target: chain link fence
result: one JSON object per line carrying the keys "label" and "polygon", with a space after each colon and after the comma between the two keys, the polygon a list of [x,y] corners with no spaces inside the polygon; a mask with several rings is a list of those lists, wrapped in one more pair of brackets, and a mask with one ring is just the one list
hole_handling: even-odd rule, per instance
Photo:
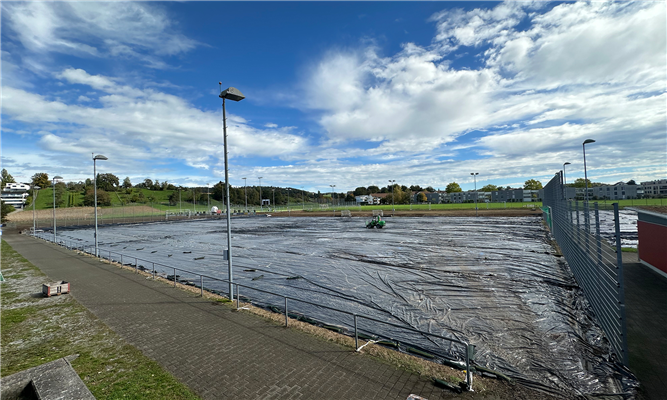
{"label": "chain link fence", "polygon": [[[628,366],[628,357],[624,293],[623,270],[621,251],[621,239],[619,222],[618,203],[614,203],[606,207],[594,203],[565,200],[562,172],[557,174],[544,188],[544,200],[545,219],[574,275],[577,282],[582,289],[608,339],[618,361]],[[601,236],[600,211],[605,208],[612,210],[614,225],[614,236],[609,241]]]}

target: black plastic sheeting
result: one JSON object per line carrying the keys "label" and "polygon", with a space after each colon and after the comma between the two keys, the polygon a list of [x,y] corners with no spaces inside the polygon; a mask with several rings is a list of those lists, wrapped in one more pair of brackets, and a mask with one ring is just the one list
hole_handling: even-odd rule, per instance
{"label": "black plastic sheeting", "polygon": [[[239,283],[413,328],[469,342],[477,346],[476,363],[501,372],[527,386],[565,397],[585,395],[603,397],[614,392],[632,398],[638,383],[628,371],[612,360],[609,347],[600,328],[593,322],[592,311],[563,259],[556,255],[540,218],[389,218],[385,230],[368,230],[362,218],[255,218],[232,219],[234,279]],[[100,248],[216,277],[227,279],[227,264],[221,254],[226,245],[226,220],[215,220],[101,227]],[[463,360],[463,348],[446,341],[372,322],[359,318],[359,329],[435,354],[439,360]],[[352,329],[354,320],[347,314],[292,301],[288,311],[301,313],[320,321]],[[88,228],[76,230],[59,229],[59,238],[89,245],[93,243],[93,230]],[[243,288],[240,293],[264,304],[284,305],[284,299]],[[227,293],[227,284],[208,281],[203,285]],[[164,275],[174,272],[155,266]],[[124,263],[135,261],[124,257]],[[42,233],[49,240],[51,233]]]}

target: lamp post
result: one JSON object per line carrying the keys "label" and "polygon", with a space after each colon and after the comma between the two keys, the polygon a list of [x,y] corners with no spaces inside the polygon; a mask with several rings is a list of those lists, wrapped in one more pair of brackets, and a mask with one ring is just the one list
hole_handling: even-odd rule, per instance
{"label": "lamp post", "polygon": [[475,202],[476,218],[478,215],[477,198],[476,181],[476,176],[479,174],[476,172],[474,173],[469,173],[473,176],[474,180],[475,196]]}
{"label": "lamp post", "polygon": [[[335,208],[334,204],[334,189],[336,185],[329,185],[332,189],[331,188],[332,192],[332,208],[334,208]],[[334,209],[333,214],[334,212],[334,217],[335,215],[335,209]]]}
{"label": "lamp post", "polygon": [[56,219],[56,211],[55,186],[56,180],[63,179],[61,176],[56,176],[52,178],[53,198],[53,229],[54,243],[57,243],[56,238],[57,240],[56,232],[57,228]]}
{"label": "lamp post", "polygon": [[272,199],[273,209],[275,210],[276,205],[275,202],[275,192],[276,188],[272,188]]}
{"label": "lamp post", "polygon": [[99,256],[98,245],[98,214],[97,210],[98,206],[97,199],[97,192],[96,188],[97,186],[96,161],[99,160],[108,160],[107,156],[101,155],[93,155],[94,169],[94,198],[95,220],[95,230],[94,234],[95,248],[95,256],[97,257]]}
{"label": "lamp post", "polygon": [[232,100],[237,102],[244,99],[245,97],[238,89],[231,87],[220,92],[219,97],[223,99],[222,103],[223,119],[223,135],[224,151],[225,173],[225,189],[226,199],[225,199],[227,211],[226,215],[227,219],[227,243],[228,247],[227,251],[229,286],[229,299],[233,300],[233,277],[231,239],[231,222],[230,203],[229,188],[228,165],[227,137],[226,128],[226,114],[225,103],[226,99]]}
{"label": "lamp post", "polygon": [[41,188],[38,186],[33,186],[33,197],[32,201],[33,205],[33,236],[35,235],[36,229],[36,217],[35,210],[36,194],[35,190],[39,191],[38,190]]}
{"label": "lamp post", "polygon": [[263,210],[262,193],[261,179],[264,177],[258,177],[259,183],[259,192],[260,208],[261,212]]}
{"label": "lamp post", "polygon": [[564,185],[566,185],[566,180],[565,167],[566,165],[570,165],[572,163],[568,162],[565,162],[563,165],[563,177]]}
{"label": "lamp post", "polygon": [[241,178],[244,180],[244,188],[245,206],[245,210],[246,214],[248,212],[247,201],[247,178],[243,177],[245,178]]}
{"label": "lamp post", "polygon": [[207,203],[208,211],[206,212],[210,212],[210,196],[209,183],[207,183]]}
{"label": "lamp post", "polygon": [[289,205],[290,195],[290,189],[288,186],[287,190],[288,192],[287,207],[288,213],[288,217],[291,216],[290,211]]}
{"label": "lamp post", "polygon": [[563,165],[563,198],[566,199],[567,199],[567,195],[566,176],[566,170],[564,166],[572,164],[569,162],[565,162]]}
{"label": "lamp post", "polygon": [[394,183],[397,181],[395,180],[389,180],[389,181],[392,185],[391,184],[392,202],[392,216],[395,211],[394,191]]}
{"label": "lamp post", "polygon": [[302,211],[305,211],[305,193],[303,185],[301,188],[302,190]]}
{"label": "lamp post", "polygon": [[585,202],[588,203],[588,187],[587,172],[586,165],[585,146],[586,144],[593,143],[596,141],[592,139],[587,139],[582,143],[583,151],[584,168],[585,174]]}

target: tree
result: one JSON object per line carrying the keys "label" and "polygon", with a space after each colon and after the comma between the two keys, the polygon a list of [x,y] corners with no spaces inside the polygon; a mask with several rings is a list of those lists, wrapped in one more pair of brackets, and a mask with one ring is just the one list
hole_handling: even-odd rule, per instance
{"label": "tree", "polygon": [[0,185],[3,189],[7,183],[15,183],[15,182],[14,178],[10,175],[6,169],[2,169],[1,174],[1,181]]}
{"label": "tree", "polygon": [[636,184],[635,180],[632,179],[628,181],[627,184],[628,185],[637,185],[637,182]]}
{"label": "tree", "polygon": [[[109,193],[102,189],[97,189],[97,202],[98,206],[111,206],[111,201]],[[84,206],[94,206],[95,201],[94,200],[94,188],[88,188],[84,197],[83,202]]]}
{"label": "tree", "polygon": [[480,191],[485,192],[490,192],[497,191],[498,189],[497,185],[489,184],[481,188]]}
{"label": "tree", "polygon": [[530,179],[524,182],[524,190],[538,190],[543,188],[543,186],[541,182],[537,180],[533,179]]}
{"label": "tree", "polygon": [[44,188],[50,186],[50,182],[49,179],[48,174],[44,173],[37,173],[32,176],[32,185],[34,186],[38,186]]}
{"label": "tree", "polygon": [[417,201],[421,203],[423,203],[427,201],[427,197],[426,197],[425,193],[421,192],[417,194]]}
{"label": "tree", "polygon": [[367,187],[368,194],[372,194],[380,192],[380,188],[378,186],[372,185]]}
{"label": "tree", "polygon": [[127,189],[132,188],[132,184],[130,179],[131,178],[127,177],[123,180],[122,187],[122,188]]}
{"label": "tree", "polygon": [[428,186],[425,190],[430,193],[434,193],[436,191],[432,186]]}
{"label": "tree", "polygon": [[462,190],[459,184],[455,182],[453,182],[448,184],[445,190],[448,193],[458,192],[462,192]]}
{"label": "tree", "polygon": [[357,196],[368,195],[369,193],[367,188],[363,187],[357,187],[353,192],[355,196]]}
{"label": "tree", "polygon": [[66,193],[67,193],[67,189],[66,185],[62,182],[58,182],[55,186],[55,201],[58,206],[64,206],[67,198]]}
{"label": "tree", "polygon": [[6,216],[10,213],[16,210],[15,209],[12,205],[6,204],[3,200],[1,203],[1,220],[2,222],[6,221]]}
{"label": "tree", "polygon": [[423,189],[418,185],[412,185],[408,188],[412,191],[415,192],[421,192]]}
{"label": "tree", "polygon": [[588,182],[588,187],[592,187],[591,181],[590,180],[586,180],[583,178],[577,178],[574,182],[574,183],[569,186],[571,186],[577,188],[582,188],[586,187],[586,182]]}
{"label": "tree", "polygon": [[119,183],[119,178],[113,174],[109,173],[103,174],[98,174],[97,179],[97,185],[98,189],[102,189],[106,191],[116,191],[118,187]]}

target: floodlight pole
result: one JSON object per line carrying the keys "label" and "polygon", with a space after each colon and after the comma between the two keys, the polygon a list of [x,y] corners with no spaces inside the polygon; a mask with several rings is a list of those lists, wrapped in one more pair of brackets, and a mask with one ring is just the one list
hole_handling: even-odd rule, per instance
{"label": "floodlight pole", "polygon": [[228,173],[229,169],[228,158],[228,150],[226,126],[226,99],[228,98],[234,101],[239,101],[245,98],[237,89],[230,87],[220,93],[219,97],[223,99],[222,105],[223,117],[223,138],[224,152],[225,174],[225,191],[226,197],[225,202],[227,210],[226,214],[227,224],[227,255],[228,267],[229,289],[229,299],[233,301],[233,276],[232,257],[231,234],[231,218],[230,207],[229,184],[229,177]]}
{"label": "floodlight pole", "polygon": [[258,177],[259,183],[259,191],[260,207],[260,211],[263,211],[262,191],[261,180],[264,177]]}
{"label": "floodlight pole", "polygon": [[57,243],[57,230],[56,215],[56,211],[55,190],[55,186],[56,180],[61,179],[63,178],[59,176],[56,176],[52,178],[53,198],[53,229],[54,243]]}
{"label": "floodlight pole", "polygon": [[476,217],[478,217],[478,216],[477,197],[476,180],[476,176],[479,174],[476,172],[474,173],[470,173],[473,177],[474,178],[475,196],[475,203]]}
{"label": "floodlight pole", "polygon": [[207,183],[207,203],[208,211],[206,212],[210,212],[210,188],[209,190],[210,183]]}
{"label": "floodlight pole", "polygon": [[291,215],[290,213],[289,202],[290,189],[288,186],[287,190],[288,192],[287,207],[288,213],[288,217],[292,216]]}
{"label": "floodlight pole", "polygon": [[241,178],[244,180],[244,188],[245,206],[245,210],[246,214],[248,212],[247,199],[247,178],[243,177],[245,178]]}
{"label": "floodlight pole", "polygon": [[272,201],[274,212],[276,207],[275,200],[275,192],[276,188],[273,188],[272,191]]}
{"label": "floodlight pole", "polygon": [[35,191],[40,189],[40,187],[38,186],[33,186],[33,200],[32,198],[33,206],[33,236],[35,235],[36,231],[36,218],[35,209],[36,197],[36,193]]}
{"label": "floodlight pole", "polygon": [[394,185],[396,181],[397,180],[389,180],[389,181],[391,184],[392,202],[392,216],[395,212],[395,208],[394,193]]}
{"label": "floodlight pole", "polygon": [[98,206],[97,199],[97,191],[96,189],[97,185],[96,162],[98,160],[107,160],[108,158],[102,155],[95,156],[93,152],[94,172],[94,198],[95,220],[95,230],[94,234],[95,248],[95,256],[97,257],[99,256],[98,243],[98,214],[97,210]]}
{"label": "floodlight pole", "polygon": [[582,145],[583,149],[584,170],[585,172],[585,201],[587,205],[588,203],[588,187],[587,172],[586,161],[585,148],[585,144],[592,143],[596,141],[592,139],[588,139],[584,141]]}
{"label": "floodlight pole", "polygon": [[302,190],[302,211],[305,211],[305,193],[303,185],[301,188]]}

